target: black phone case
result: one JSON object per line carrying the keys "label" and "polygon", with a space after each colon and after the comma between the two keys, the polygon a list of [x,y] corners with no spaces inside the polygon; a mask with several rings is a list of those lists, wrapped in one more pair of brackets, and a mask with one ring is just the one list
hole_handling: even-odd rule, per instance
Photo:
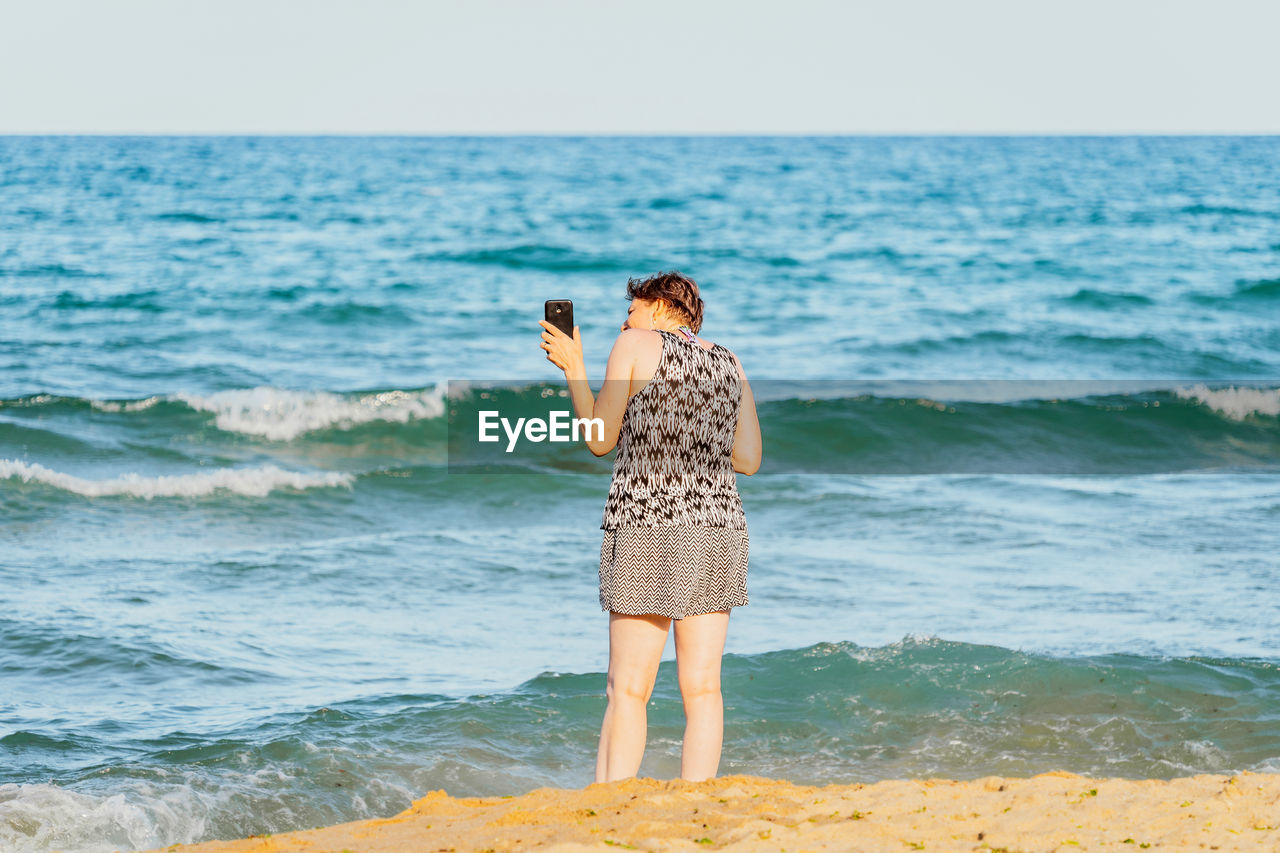
{"label": "black phone case", "polygon": [[573,334],[573,306],[571,300],[546,300],[545,305],[545,320],[550,323],[572,338]]}

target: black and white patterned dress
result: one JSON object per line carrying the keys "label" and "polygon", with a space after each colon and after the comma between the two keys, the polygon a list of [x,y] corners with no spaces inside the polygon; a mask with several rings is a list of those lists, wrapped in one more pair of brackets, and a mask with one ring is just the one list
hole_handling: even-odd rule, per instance
{"label": "black and white patterned dress", "polygon": [[612,479],[603,514],[599,596],[602,610],[628,614],[658,614],[675,619],[747,605],[748,532],[731,457],[743,387],[731,351],[719,345],[709,350],[671,331],[658,330],[663,337],[662,352],[653,378],[628,401],[621,425]]}

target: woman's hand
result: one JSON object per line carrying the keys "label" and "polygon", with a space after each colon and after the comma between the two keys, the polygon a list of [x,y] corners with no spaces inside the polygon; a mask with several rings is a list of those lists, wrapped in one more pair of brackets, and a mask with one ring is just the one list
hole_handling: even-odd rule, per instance
{"label": "woman's hand", "polygon": [[558,328],[545,320],[540,320],[539,323],[543,328],[541,348],[547,352],[547,359],[563,370],[568,378],[575,378],[585,376],[585,368],[579,327],[574,325],[572,339]]}

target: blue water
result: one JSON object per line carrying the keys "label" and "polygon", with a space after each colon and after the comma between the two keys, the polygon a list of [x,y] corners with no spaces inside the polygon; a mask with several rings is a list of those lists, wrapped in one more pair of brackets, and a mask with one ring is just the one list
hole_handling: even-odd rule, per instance
{"label": "blue water", "polygon": [[[447,390],[478,379],[512,381],[515,408],[555,395],[557,374],[538,348],[542,300],[572,298],[594,380],[626,310],[626,278],[677,267],[698,280],[707,301],[704,335],[735,350],[759,394],[766,464],[739,484],[751,529],[750,605],[733,611],[725,661],[726,733],[721,769],[819,783],[919,776],[1028,775],[1052,769],[1137,778],[1280,768],[1280,138],[136,138],[0,137],[0,849],[37,853],[141,848],[394,814],[432,788],[467,796],[591,782],[609,652],[595,569],[609,460],[569,451],[518,459],[507,473],[474,477],[447,464]],[[682,719],[670,645],[657,684],[642,775],[677,776]]]}

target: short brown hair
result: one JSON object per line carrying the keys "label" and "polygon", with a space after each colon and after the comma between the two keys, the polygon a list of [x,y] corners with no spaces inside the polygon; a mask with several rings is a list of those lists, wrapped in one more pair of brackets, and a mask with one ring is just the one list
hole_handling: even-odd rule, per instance
{"label": "short brown hair", "polygon": [[627,285],[627,299],[656,300],[661,300],[682,314],[694,332],[698,332],[702,325],[704,303],[700,296],[697,284],[690,278],[677,271],[662,272],[644,279],[629,278]]}

